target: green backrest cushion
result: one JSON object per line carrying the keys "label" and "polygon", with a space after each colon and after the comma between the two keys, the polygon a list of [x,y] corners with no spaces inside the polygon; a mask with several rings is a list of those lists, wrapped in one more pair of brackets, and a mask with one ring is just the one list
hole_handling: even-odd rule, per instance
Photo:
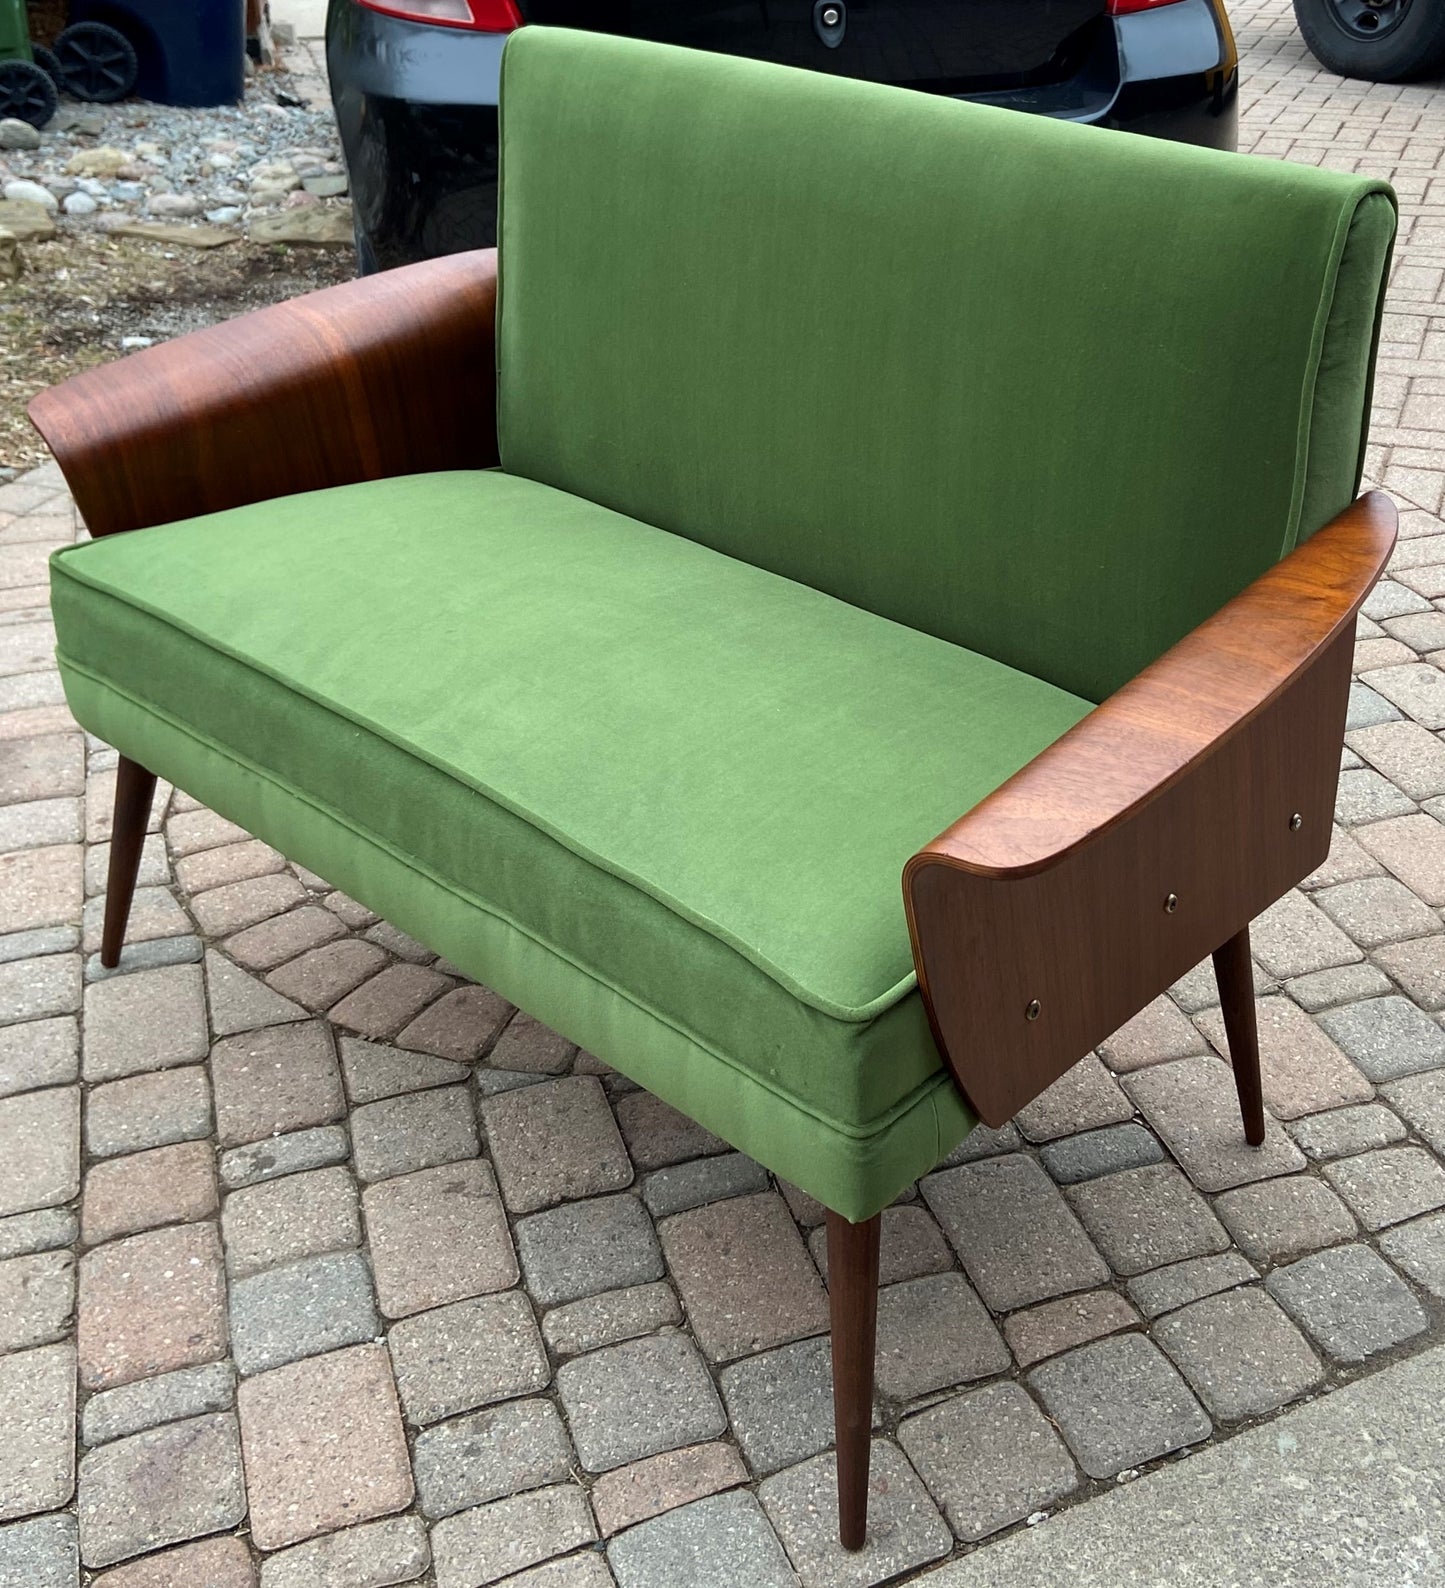
{"label": "green backrest cushion", "polygon": [[1385,184],[1273,160],[1235,156],[748,61],[577,32],[526,27],[507,46],[503,75],[499,424],[502,465],[997,659],[1093,701],[1104,698],[1345,505],[1357,491],[1382,288],[1396,216]]}

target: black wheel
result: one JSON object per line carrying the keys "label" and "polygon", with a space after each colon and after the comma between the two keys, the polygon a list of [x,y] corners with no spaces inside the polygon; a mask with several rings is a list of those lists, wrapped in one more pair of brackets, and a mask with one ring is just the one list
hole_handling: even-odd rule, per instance
{"label": "black wheel", "polygon": [[138,63],[135,50],[123,33],[103,23],[83,22],[67,28],[56,38],[55,53],[63,88],[75,98],[86,101],[108,103],[124,99],[134,87],[138,73]]}
{"label": "black wheel", "polygon": [[51,79],[58,89],[61,85],[61,76],[59,63],[53,51],[45,46],[32,45],[32,53],[34,61]]}
{"label": "black wheel", "polygon": [[55,84],[40,66],[22,60],[0,61],[0,117],[18,118],[37,128],[45,126],[55,114],[58,102]]}
{"label": "black wheel", "polygon": [[1445,0],[1294,0],[1295,15],[1305,42],[1321,64],[1343,76],[1383,82],[1399,82],[1435,75],[1445,66]]}

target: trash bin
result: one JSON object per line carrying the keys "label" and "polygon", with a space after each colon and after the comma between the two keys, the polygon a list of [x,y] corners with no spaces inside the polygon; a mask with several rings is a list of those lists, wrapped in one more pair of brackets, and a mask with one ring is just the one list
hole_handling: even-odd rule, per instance
{"label": "trash bin", "polygon": [[245,45],[245,0],[70,0],[69,19],[72,24],[89,21],[105,23],[123,33],[135,48],[139,67],[134,93],[159,103],[196,107],[235,103],[243,96]]}

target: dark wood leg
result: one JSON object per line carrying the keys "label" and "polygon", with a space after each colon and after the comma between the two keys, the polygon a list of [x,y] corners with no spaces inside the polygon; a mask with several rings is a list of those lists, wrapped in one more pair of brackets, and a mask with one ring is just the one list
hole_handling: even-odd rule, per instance
{"label": "dark wood leg", "polygon": [[1255,1146],[1263,1144],[1265,1132],[1249,930],[1247,926],[1212,953],[1222,1010],[1247,1141]]}
{"label": "dark wood leg", "polygon": [[829,1210],[827,1216],[828,1258],[840,1539],[845,1549],[859,1551],[865,1544],[874,1374],[881,1214],[856,1225]]}
{"label": "dark wood leg", "polygon": [[101,953],[101,965],[112,969],[118,964],[134,890],[157,776],[122,755],[118,764]]}

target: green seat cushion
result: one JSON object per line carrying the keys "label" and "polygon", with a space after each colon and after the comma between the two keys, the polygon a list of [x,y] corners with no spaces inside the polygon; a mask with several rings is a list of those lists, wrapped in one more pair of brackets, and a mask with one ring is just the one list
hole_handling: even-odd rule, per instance
{"label": "green seat cushion", "polygon": [[1357,490],[1369,404],[1371,355],[1396,213],[1385,183],[1279,160],[1254,159],[867,83],[595,34],[524,27],[508,42],[503,67],[499,432],[502,464],[984,654],[1100,702],[1346,505]]}
{"label": "green seat cushion", "polygon": [[106,539],[57,553],[52,584],[61,668],[75,715],[85,726],[389,916],[500,992],[852,1217],[887,1201],[971,1123],[942,1073],[915,984],[899,881],[907,856],[1081,718],[1087,702],[984,657],[545,485],[492,470],[407,477],[296,497]]}

